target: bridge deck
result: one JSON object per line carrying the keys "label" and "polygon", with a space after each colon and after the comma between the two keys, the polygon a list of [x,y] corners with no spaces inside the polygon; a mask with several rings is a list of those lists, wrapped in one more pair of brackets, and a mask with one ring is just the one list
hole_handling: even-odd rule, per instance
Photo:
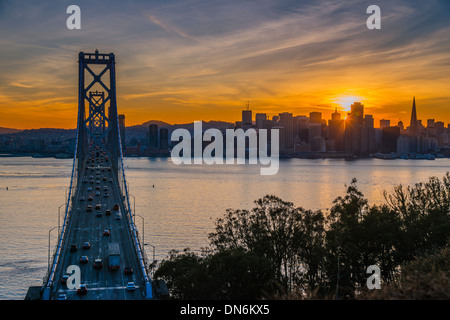
{"label": "bridge deck", "polygon": [[[113,173],[100,149],[97,157],[97,150],[91,149],[88,155],[96,161],[87,164],[75,194],[75,204],[70,223],[70,228],[65,240],[60,263],[56,271],[55,283],[52,293],[52,299],[58,299],[59,294],[66,294],[68,300],[74,299],[105,300],[144,299],[143,275],[138,265],[137,252],[133,249],[131,237],[124,212],[124,205],[120,198],[118,185]],[[88,291],[86,295],[78,295],[75,288],[71,290],[60,281],[70,265],[76,265],[80,267],[81,273],[81,284],[86,284]],[[108,269],[108,243],[118,242],[120,249],[120,269],[113,271]],[[126,291],[127,282],[134,282],[137,290],[131,291]],[[102,259],[102,269],[94,268],[94,259]],[[116,219],[117,210],[113,210],[116,203],[120,206],[121,219]],[[80,263],[81,256],[88,256],[88,263],[84,264]],[[124,271],[127,266],[132,268],[133,274],[125,274]],[[86,241],[90,243],[90,249],[84,249],[82,244]],[[77,244],[77,251],[69,250],[72,244]],[[104,230],[109,230],[110,236],[104,236]],[[92,205],[92,211],[87,211],[87,205]],[[97,203],[101,206],[101,210],[96,210]],[[112,215],[106,215],[106,210],[110,210]],[[97,212],[101,212],[101,216],[97,216]],[[107,192],[109,197],[103,196]],[[104,190],[105,185],[108,190]],[[92,200],[88,200],[91,195]]]}

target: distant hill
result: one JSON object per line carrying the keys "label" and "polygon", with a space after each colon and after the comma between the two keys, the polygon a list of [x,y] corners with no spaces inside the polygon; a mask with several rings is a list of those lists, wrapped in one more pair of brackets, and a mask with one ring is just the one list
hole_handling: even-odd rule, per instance
{"label": "distant hill", "polygon": [[19,132],[23,131],[22,130],[10,128],[0,127],[0,134],[11,134]]}
{"label": "distant hill", "polygon": [[162,121],[156,120],[151,120],[146,122],[140,125],[146,127],[147,127],[147,129],[150,124],[157,124],[159,128],[163,127],[164,128],[169,127],[172,125],[170,124]]}
{"label": "distant hill", "polygon": [[[129,126],[126,127],[126,140],[133,139],[131,138],[141,139],[146,137],[148,132],[148,128],[150,124],[157,124],[159,128],[167,128],[170,136],[174,129],[182,128],[186,129],[192,132],[194,127],[193,123],[177,124],[170,124],[162,121],[156,120],[151,120],[139,125]],[[211,128],[224,129],[233,128],[233,123],[226,122],[220,121],[203,121],[202,128],[204,131]]]}
{"label": "distant hill", "polygon": [[[57,139],[71,139],[76,137],[76,129],[66,129],[50,128],[32,129],[22,130],[0,127],[0,135],[3,134],[17,135],[24,139],[37,138],[41,138],[46,140]],[[170,124],[163,121],[155,120],[150,120],[139,125],[127,126],[125,135],[127,140],[134,138],[139,139],[146,139],[149,125],[152,124],[157,124],[159,128],[167,128],[170,136],[174,129],[183,128],[192,132],[194,127],[193,122],[184,124]],[[233,128],[233,123],[218,121],[203,121],[202,127],[204,131],[211,128],[224,129]]]}

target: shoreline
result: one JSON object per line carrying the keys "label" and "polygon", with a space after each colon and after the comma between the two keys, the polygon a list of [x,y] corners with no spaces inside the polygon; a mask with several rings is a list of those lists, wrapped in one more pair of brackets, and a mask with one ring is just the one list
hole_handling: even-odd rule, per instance
{"label": "shoreline", "polygon": [[[350,156],[327,154],[313,154],[290,155],[280,155],[279,160],[294,159],[319,160],[320,159],[341,159],[347,161],[353,161],[367,159],[394,160],[426,160],[445,159],[449,159],[450,157],[446,156],[435,156],[431,154],[418,154],[413,156],[407,157],[397,156],[393,156],[381,154],[368,156]],[[58,159],[73,159],[73,155],[67,154],[50,154],[46,155],[38,154],[14,153],[0,153],[0,158],[8,158],[29,157],[37,159],[49,158]],[[156,156],[140,155],[128,155],[123,158],[170,158],[170,155],[160,155]]]}

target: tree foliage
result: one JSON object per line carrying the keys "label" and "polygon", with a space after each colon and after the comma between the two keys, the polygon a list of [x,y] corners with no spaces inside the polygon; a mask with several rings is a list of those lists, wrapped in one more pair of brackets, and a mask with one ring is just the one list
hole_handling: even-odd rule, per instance
{"label": "tree foliage", "polygon": [[336,198],[329,212],[305,210],[270,194],[256,201],[252,210],[228,209],[223,217],[216,220],[215,229],[209,236],[210,248],[201,255],[186,250],[183,254],[173,251],[154,275],[165,279],[174,297],[184,299],[256,299],[268,297],[325,298],[352,299],[366,294],[367,266],[376,265],[380,268],[383,285],[401,285],[401,273],[411,261],[431,255],[449,244],[450,228],[450,176],[448,172],[442,180],[432,176],[427,182],[407,187],[397,186],[391,194],[385,193],[386,204],[371,205],[358,188],[356,178],[347,187],[345,195]]}

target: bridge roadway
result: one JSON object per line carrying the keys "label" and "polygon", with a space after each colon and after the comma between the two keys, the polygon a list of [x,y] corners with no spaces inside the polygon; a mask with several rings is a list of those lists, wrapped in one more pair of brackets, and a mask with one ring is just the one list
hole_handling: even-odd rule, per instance
{"label": "bridge roadway", "polygon": [[[76,201],[70,224],[70,228],[65,240],[61,261],[56,271],[55,283],[51,294],[53,299],[58,299],[59,294],[66,294],[68,300],[86,299],[91,300],[137,300],[144,299],[144,291],[142,270],[139,268],[137,255],[132,246],[132,240],[124,214],[124,206],[119,195],[119,189],[112,170],[109,166],[110,160],[106,160],[106,155],[100,149],[97,157],[97,151],[93,146],[89,153],[90,161],[86,165],[83,176],[80,180],[75,196]],[[80,267],[81,273],[81,284],[85,284],[88,290],[86,295],[79,295],[76,289],[68,289],[67,285],[62,283],[61,279],[70,265],[76,265]],[[120,249],[120,268],[116,270],[108,270],[108,244],[114,242],[119,243]],[[134,282],[137,288],[133,291],[127,291],[126,287],[128,282]],[[102,269],[94,268],[94,259],[102,259]],[[116,219],[117,211],[113,208],[115,204],[119,204],[122,219]],[[81,256],[88,256],[88,263],[84,264],[80,263]],[[124,270],[127,266],[132,268],[133,274],[125,274]],[[90,249],[82,248],[85,241],[90,243]],[[73,244],[77,245],[77,251],[70,251]],[[109,230],[110,236],[104,236],[104,230]],[[87,205],[92,205],[92,212],[87,211]],[[101,206],[100,210],[94,209],[97,204]],[[112,215],[106,215],[106,210],[110,210]],[[97,216],[97,212],[101,212],[101,217]],[[104,191],[105,185],[109,190]],[[109,197],[103,196],[107,192]],[[91,195],[92,200],[88,200]],[[100,195],[96,194],[97,190]]]}

